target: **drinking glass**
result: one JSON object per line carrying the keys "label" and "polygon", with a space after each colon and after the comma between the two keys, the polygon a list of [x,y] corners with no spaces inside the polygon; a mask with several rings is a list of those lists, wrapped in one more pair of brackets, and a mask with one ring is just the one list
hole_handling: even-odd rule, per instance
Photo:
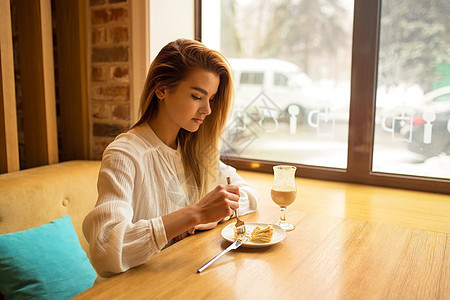
{"label": "drinking glass", "polygon": [[274,178],[271,190],[271,198],[276,204],[280,206],[281,212],[281,216],[279,220],[276,224],[283,228],[285,231],[289,231],[295,229],[294,225],[287,222],[285,216],[285,211],[287,207],[295,201],[296,197],[296,192],[295,175],[296,167],[287,165],[278,165],[273,167],[274,173]]}

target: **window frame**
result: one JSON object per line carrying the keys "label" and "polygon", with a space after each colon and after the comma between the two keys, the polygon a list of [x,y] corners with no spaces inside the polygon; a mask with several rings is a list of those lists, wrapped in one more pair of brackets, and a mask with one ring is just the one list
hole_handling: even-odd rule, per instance
{"label": "window frame", "polygon": [[[366,0],[355,0],[353,23],[351,85],[347,164],[347,168],[343,169],[299,164],[292,163],[297,167],[296,176],[306,178],[354,183],[414,190],[450,194],[450,180],[446,179],[376,172],[372,172],[372,162],[374,142],[376,97],[380,22],[381,12],[381,0],[370,1]],[[238,169],[269,173],[273,173],[272,167],[280,162],[250,159],[223,157],[222,160]],[[195,39],[201,41],[201,0],[195,0]]]}

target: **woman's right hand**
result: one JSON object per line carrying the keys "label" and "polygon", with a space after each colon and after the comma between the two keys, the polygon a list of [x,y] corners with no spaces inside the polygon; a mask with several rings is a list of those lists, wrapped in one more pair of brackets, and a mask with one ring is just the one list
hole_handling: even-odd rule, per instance
{"label": "woman's right hand", "polygon": [[211,191],[203,198],[198,202],[194,204],[195,208],[198,213],[199,220],[199,224],[202,224],[219,221],[226,217],[231,215],[239,206],[238,202],[240,197],[239,188],[237,185],[228,184],[230,185],[219,185]]}
{"label": "woman's right hand", "polygon": [[201,200],[194,204],[171,213],[162,217],[166,233],[167,240],[174,238],[180,234],[189,230],[200,224],[206,224],[219,221],[232,214],[239,206],[238,202],[240,197],[239,188],[237,185],[219,185],[211,191],[203,198]]}

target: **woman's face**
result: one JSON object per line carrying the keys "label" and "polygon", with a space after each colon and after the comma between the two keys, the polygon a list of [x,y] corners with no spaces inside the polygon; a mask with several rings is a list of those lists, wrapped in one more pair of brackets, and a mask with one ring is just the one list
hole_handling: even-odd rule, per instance
{"label": "woman's face", "polygon": [[192,73],[174,89],[161,88],[157,92],[158,98],[163,99],[160,106],[160,112],[164,114],[168,122],[167,126],[173,126],[177,131],[181,128],[191,132],[197,131],[204,120],[211,112],[210,102],[214,100],[220,81],[219,77],[215,74],[211,72],[203,70],[197,70]]}

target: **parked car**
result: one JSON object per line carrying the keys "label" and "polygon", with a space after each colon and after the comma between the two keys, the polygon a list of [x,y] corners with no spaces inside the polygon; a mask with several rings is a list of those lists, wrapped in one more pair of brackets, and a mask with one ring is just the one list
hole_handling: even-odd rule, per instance
{"label": "parked car", "polygon": [[424,95],[424,99],[423,104],[419,107],[415,108],[415,110],[412,122],[412,130],[409,132],[408,128],[402,130],[404,135],[409,134],[411,135],[411,140],[408,144],[408,149],[413,152],[418,153],[427,158],[441,154],[450,154],[450,86],[445,86]]}

